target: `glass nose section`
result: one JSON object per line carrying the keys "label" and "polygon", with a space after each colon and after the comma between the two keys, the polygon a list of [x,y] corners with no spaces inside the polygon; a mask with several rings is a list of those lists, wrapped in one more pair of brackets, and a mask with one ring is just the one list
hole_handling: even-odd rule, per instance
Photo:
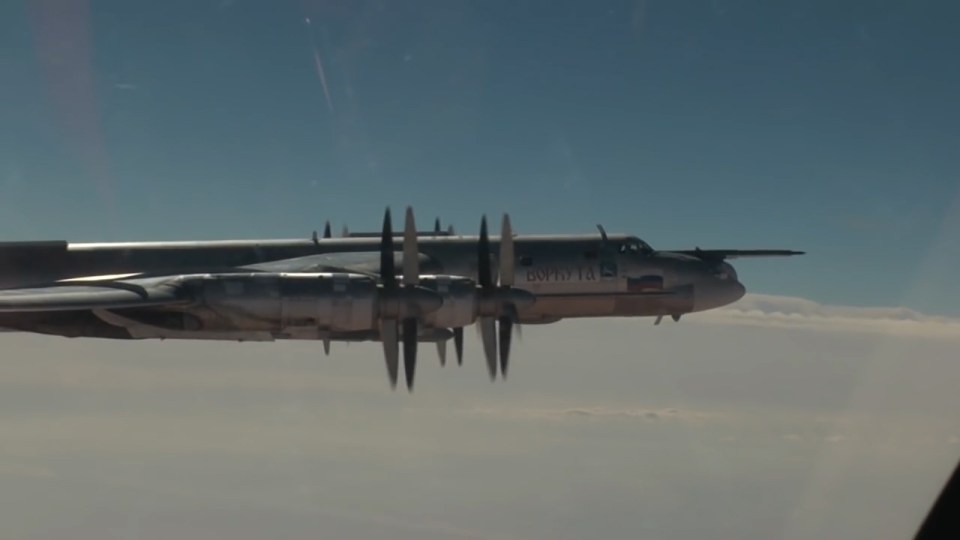
{"label": "glass nose section", "polygon": [[741,299],[746,293],[745,287],[738,281],[736,272],[731,265],[722,262],[715,266],[711,265],[705,268],[701,265],[700,278],[696,282],[694,293],[694,311],[702,311],[716,308],[731,304]]}
{"label": "glass nose section", "polygon": [[733,266],[725,262],[723,262],[718,265],[716,272],[717,277],[724,280],[737,281],[738,277],[737,273]]}

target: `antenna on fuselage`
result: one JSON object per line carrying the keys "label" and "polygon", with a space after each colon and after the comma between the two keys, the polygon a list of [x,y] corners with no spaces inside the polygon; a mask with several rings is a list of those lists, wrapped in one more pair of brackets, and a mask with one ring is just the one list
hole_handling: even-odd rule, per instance
{"label": "antenna on fuselage", "polygon": [[596,226],[599,231],[601,235],[602,242],[605,244],[606,243],[608,239],[607,234],[602,224],[597,224]]}
{"label": "antenna on fuselage", "polygon": [[[440,219],[438,216],[435,220],[433,233],[437,236],[444,234],[441,225]],[[449,224],[446,229],[446,235],[451,236],[454,234],[454,228],[452,224]]]}
{"label": "antenna on fuselage", "polygon": [[[322,237],[325,239],[328,239],[332,237],[331,232],[331,225],[328,219],[325,223]],[[314,245],[319,245],[319,240],[320,236],[316,230],[313,230],[311,238]]]}

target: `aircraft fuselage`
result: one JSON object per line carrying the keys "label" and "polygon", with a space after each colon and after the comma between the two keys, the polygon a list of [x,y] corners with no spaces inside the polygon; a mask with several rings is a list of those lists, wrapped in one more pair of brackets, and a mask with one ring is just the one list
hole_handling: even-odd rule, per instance
{"label": "aircraft fuselage", "polygon": [[[711,265],[698,258],[676,253],[644,250],[642,242],[629,235],[610,235],[605,242],[595,235],[566,235],[544,236],[515,235],[515,286],[536,295],[536,302],[519,313],[522,323],[546,323],[565,318],[586,317],[678,315],[718,307],[738,300],[745,292],[730,264]],[[289,240],[99,243],[31,242],[0,244],[0,288],[29,287],[77,277],[133,273],[153,275],[234,272],[245,266],[254,271],[286,271],[290,260],[297,259],[297,271],[325,271],[325,254],[355,254],[360,258],[379,251],[380,238],[328,238],[315,240]],[[417,239],[421,273],[448,274],[471,277],[477,274],[477,236],[425,236]],[[18,314],[0,314],[0,326],[67,335],[99,335],[103,337],[124,337],[115,320],[108,324],[100,317],[88,313],[84,318],[51,313],[22,316]],[[499,237],[490,237],[491,252],[498,253]],[[368,338],[362,333],[334,337],[335,339]],[[323,333],[307,336],[274,336],[321,339]],[[102,323],[112,327],[96,330]]]}

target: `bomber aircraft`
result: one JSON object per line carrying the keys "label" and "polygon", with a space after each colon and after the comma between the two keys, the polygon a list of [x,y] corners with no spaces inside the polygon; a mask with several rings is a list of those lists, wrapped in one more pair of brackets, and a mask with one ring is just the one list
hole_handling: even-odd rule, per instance
{"label": "bomber aircraft", "polygon": [[514,235],[508,215],[503,216],[500,236],[489,236],[484,216],[477,236],[456,235],[452,229],[441,231],[438,219],[433,231],[417,231],[412,209],[407,207],[403,234],[394,234],[388,207],[379,233],[349,233],[333,238],[328,222],[323,234],[302,240],[74,243],[55,241],[0,242],[0,329],[64,336],[122,339],[200,339],[250,341],[301,339],[322,341],[327,355],[332,341],[382,341],[391,388],[397,387],[401,342],[407,386],[412,392],[419,342],[436,342],[441,364],[446,364],[446,343],[453,339],[458,365],[463,363],[463,328],[474,324],[478,327],[490,378],[507,375],[513,330],[523,323],[542,324],[574,317],[654,316],[656,325],[667,315],[677,322],[683,314],[708,310],[735,302],[746,292],[728,258],[800,255],[792,250],[656,250],[634,235],[609,234],[598,224],[599,235]]}

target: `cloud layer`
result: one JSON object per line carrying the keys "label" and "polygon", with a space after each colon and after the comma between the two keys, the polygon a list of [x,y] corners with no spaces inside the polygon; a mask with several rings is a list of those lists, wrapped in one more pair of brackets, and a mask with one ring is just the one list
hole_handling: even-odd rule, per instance
{"label": "cloud layer", "polygon": [[598,406],[585,406],[583,407],[551,408],[498,408],[494,407],[474,408],[467,411],[471,414],[517,419],[538,420],[612,419],[626,419],[644,421],[673,420],[677,421],[696,420],[715,418],[721,415],[715,412],[703,412],[683,411],[673,408],[617,408]]}
{"label": "cloud layer", "polygon": [[0,334],[4,360],[0,365],[0,493],[10,503],[0,508],[0,520],[11,537],[61,538],[130,536],[142,539],[208,536],[243,540],[280,535],[288,538],[341,537],[550,539],[615,538],[909,538],[956,458],[959,399],[954,382],[960,374],[952,321],[906,311],[825,306],[799,299],[750,295],[733,307],[654,326],[651,319],[585,319],[526,328],[515,352],[508,382],[490,383],[475,333],[467,332],[465,364],[441,369],[430,347],[422,347],[415,394],[389,390],[379,343],[335,344],[329,358],[316,343],[115,342],[13,334]]}
{"label": "cloud layer", "polygon": [[948,317],[927,315],[904,307],[865,307],[826,305],[802,298],[759,294],[747,294],[738,302],[728,307],[693,315],[690,319],[705,322],[777,328],[799,328],[841,332],[862,332],[909,337],[960,339],[960,319]]}

